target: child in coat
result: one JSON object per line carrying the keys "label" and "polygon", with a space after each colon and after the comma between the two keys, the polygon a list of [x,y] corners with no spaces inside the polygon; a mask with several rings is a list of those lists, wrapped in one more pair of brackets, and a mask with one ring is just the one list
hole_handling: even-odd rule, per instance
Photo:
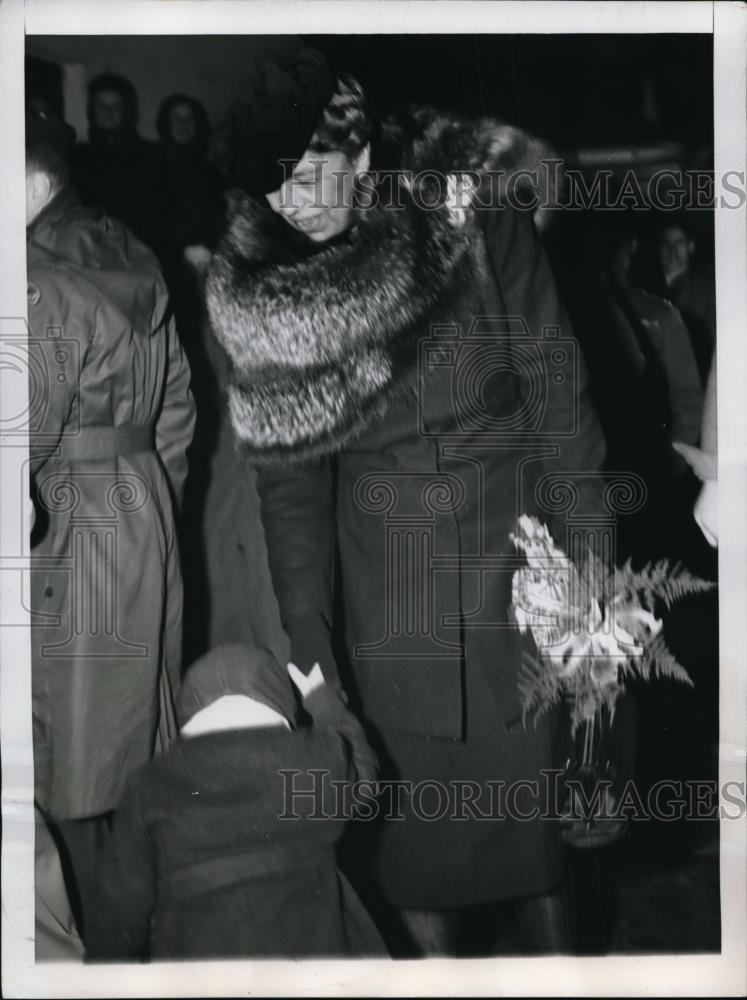
{"label": "child in coat", "polygon": [[87,939],[88,959],[107,961],[258,957],[385,956],[384,944],[354,890],[336,866],[335,845],[346,827],[328,780],[345,783],[356,779],[354,719],[324,682],[318,667],[307,677],[288,665],[312,725],[297,725],[297,700],[288,675],[265,649],[232,645],[211,651],[187,670],[177,705],[180,738],[161,756],[132,776],[115,815],[110,848],[103,866],[96,925]]}

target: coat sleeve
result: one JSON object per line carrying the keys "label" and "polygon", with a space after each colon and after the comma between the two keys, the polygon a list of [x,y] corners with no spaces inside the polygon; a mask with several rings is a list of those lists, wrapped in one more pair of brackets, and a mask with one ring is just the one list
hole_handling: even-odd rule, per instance
{"label": "coat sleeve", "polygon": [[86,931],[85,941],[87,956],[92,961],[146,960],[150,955],[151,919],[155,907],[157,875],[156,854],[142,815],[142,785],[137,773],[129,782],[114,816],[111,835],[103,852],[97,871],[96,898],[96,919]]}
{"label": "coat sleeve", "polygon": [[[533,342],[541,353],[546,376],[542,389],[544,409],[539,429],[558,450],[557,457],[548,461],[548,470],[567,474],[580,495],[575,514],[600,510],[602,481],[599,474],[606,453],[602,429],[588,395],[588,371],[579,345],[558,295],[552,272],[530,211],[507,207],[486,212],[485,230],[489,259],[508,316],[522,316],[527,323]],[[556,327],[560,342],[542,334],[546,327]],[[566,360],[558,363],[557,348],[571,345],[571,351],[561,351]],[[574,432],[553,437],[556,430],[574,427]],[[526,391],[529,373],[522,370],[520,377]]]}
{"label": "coat sleeve", "polygon": [[677,310],[668,305],[658,334],[652,329],[652,341],[661,358],[667,376],[672,420],[671,433],[672,440],[692,445],[697,445],[700,435],[703,406],[703,393],[696,361],[688,330]]}
{"label": "coat sleeve", "polygon": [[328,684],[339,685],[339,676],[331,643],[333,574],[335,551],[332,469],[328,461],[323,460],[288,470],[263,468],[258,471],[257,482],[271,574],[283,625],[290,639],[292,661],[306,674],[318,661]]}
{"label": "coat sleeve", "polygon": [[164,390],[156,425],[156,447],[164,464],[176,499],[180,503],[188,468],[187,450],[192,440],[196,418],[194,401],[190,387],[190,371],[188,362],[177,333],[173,316],[166,325],[167,347],[167,358]]}

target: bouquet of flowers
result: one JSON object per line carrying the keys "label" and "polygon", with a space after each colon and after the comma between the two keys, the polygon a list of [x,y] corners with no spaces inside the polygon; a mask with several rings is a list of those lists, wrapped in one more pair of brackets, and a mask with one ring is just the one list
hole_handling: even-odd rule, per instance
{"label": "bouquet of flowers", "polygon": [[671,678],[692,685],[691,678],[667,648],[662,633],[662,622],[656,611],[688,595],[710,591],[716,584],[698,578],[681,566],[661,561],[634,571],[629,560],[622,568],[609,569],[591,550],[578,566],[556,545],[546,526],[535,518],[524,515],[519,520],[517,533],[510,535],[517,549],[525,555],[527,565],[517,570],[513,578],[512,613],[522,633],[531,632],[537,654],[524,653],[519,683],[525,721],[529,715],[536,719],[563,699],[569,705],[573,734],[581,724],[592,721],[605,707],[613,717],[615,704],[627,678],[635,675],[647,681],[655,676]]}

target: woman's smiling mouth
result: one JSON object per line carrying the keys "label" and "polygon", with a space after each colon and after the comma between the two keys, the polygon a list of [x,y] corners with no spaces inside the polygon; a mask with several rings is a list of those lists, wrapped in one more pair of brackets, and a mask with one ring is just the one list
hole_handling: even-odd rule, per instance
{"label": "woman's smiling mouth", "polygon": [[322,226],[322,220],[316,217],[312,218],[306,219],[293,219],[292,224],[302,231],[307,232],[311,232],[318,231]]}

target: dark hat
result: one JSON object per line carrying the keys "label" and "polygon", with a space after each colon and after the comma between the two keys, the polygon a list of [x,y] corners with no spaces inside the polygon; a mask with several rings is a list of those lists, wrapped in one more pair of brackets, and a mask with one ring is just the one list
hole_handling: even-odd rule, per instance
{"label": "dark hat", "polygon": [[245,695],[278,712],[294,726],[298,704],[288,675],[269,651],[260,646],[235,644],[217,647],[199,659],[187,670],[177,699],[176,710],[178,723],[181,728],[199,711],[226,695]]}
{"label": "dark hat", "polygon": [[313,48],[301,47],[289,55],[272,54],[258,61],[249,91],[232,107],[227,124],[218,131],[211,158],[226,176],[228,182],[256,196],[277,190],[306,150],[324,109],[334,93],[335,78],[324,56]]}
{"label": "dark hat", "polygon": [[51,111],[43,110],[27,107],[25,117],[25,141],[27,155],[43,147],[66,160],[76,139],[75,129]]}

